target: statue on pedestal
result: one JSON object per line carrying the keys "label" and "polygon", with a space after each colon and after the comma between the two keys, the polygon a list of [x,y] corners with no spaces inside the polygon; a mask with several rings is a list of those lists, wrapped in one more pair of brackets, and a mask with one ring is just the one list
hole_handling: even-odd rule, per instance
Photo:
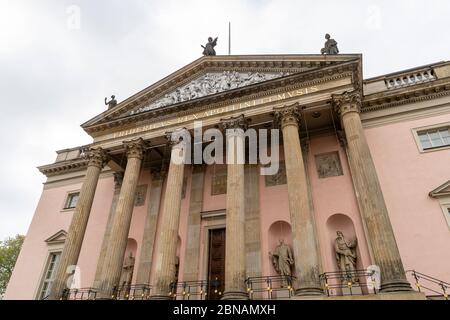
{"label": "statue on pedestal", "polygon": [[217,37],[213,40],[212,36],[208,38],[208,43],[204,46],[202,45],[203,50],[204,48],[203,55],[208,56],[215,56],[216,54],[214,48],[217,44],[218,37]]}
{"label": "statue on pedestal", "polygon": [[105,105],[109,106],[108,107],[108,110],[116,106],[117,104],[117,100],[115,99],[115,95],[113,95],[112,94],[111,99],[108,103],[106,96],[105,99]]}
{"label": "statue on pedestal", "polygon": [[321,54],[334,55],[340,54],[337,46],[337,42],[333,39],[332,40],[329,34],[326,34],[325,37],[327,41],[325,43],[324,48],[321,49]]}
{"label": "statue on pedestal", "polygon": [[131,251],[129,255],[127,258],[124,263],[122,270],[121,280],[120,283],[122,287],[128,287],[131,285],[133,274],[135,259]]}
{"label": "statue on pedestal", "polygon": [[274,268],[279,275],[283,276],[283,281],[282,279],[283,287],[288,285],[287,279],[292,276],[292,269],[291,269],[294,264],[294,260],[291,248],[280,238],[279,245],[275,249],[274,253],[269,252],[270,257],[271,257]]}
{"label": "statue on pedestal", "polygon": [[346,273],[346,277],[344,280],[348,281],[349,279],[353,282],[357,282],[359,280],[355,276],[354,272],[356,269],[356,265],[357,259],[356,252],[357,240],[351,241],[346,241],[342,232],[337,230],[337,237],[335,241],[335,250],[336,260],[339,270]]}

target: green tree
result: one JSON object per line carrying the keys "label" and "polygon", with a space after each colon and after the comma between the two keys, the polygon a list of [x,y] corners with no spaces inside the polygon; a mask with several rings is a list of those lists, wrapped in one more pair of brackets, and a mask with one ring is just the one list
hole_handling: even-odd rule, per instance
{"label": "green tree", "polygon": [[25,238],[23,235],[17,235],[13,238],[8,238],[4,241],[0,241],[0,298],[3,296],[12,273],[18,256]]}

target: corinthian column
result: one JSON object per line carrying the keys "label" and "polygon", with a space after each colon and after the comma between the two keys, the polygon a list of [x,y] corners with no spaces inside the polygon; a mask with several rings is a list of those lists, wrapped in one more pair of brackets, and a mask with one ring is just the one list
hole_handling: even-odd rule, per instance
{"label": "corinthian column", "polygon": [[333,96],[335,110],[340,115],[341,121],[346,137],[348,158],[355,190],[362,218],[374,261],[380,267],[381,283],[381,292],[407,291],[411,290],[410,285],[406,278],[400,255],[389,218],[388,213],[371,154],[364,133],[360,117],[361,98],[358,92],[352,92]]}
{"label": "corinthian column", "polygon": [[319,272],[320,260],[318,248],[316,242],[316,228],[313,213],[312,206],[309,200],[308,181],[306,176],[299,136],[299,123],[300,115],[298,103],[286,107],[274,109],[276,118],[281,126],[283,137],[283,145],[286,169],[290,218],[292,227],[293,249],[295,264],[295,275],[297,279],[295,287],[297,296],[310,296],[323,294],[319,277]]}
{"label": "corinthian column", "polygon": [[99,177],[101,171],[107,160],[106,154],[101,148],[89,150],[86,154],[87,159],[89,160],[85,178],[80,192],[79,199],[74,212],[60,260],[56,276],[50,294],[50,299],[61,299],[63,292],[67,287],[66,283],[69,273],[71,274],[73,270],[68,270],[68,268],[77,264],[84,236],[89,218],[92,205]]}
{"label": "corinthian column", "polygon": [[[175,277],[176,252],[177,248],[180,214],[182,195],[182,189],[186,156],[187,141],[180,139],[180,132],[175,132],[168,134],[169,143],[172,147],[171,152],[171,156],[166,186],[163,208],[161,215],[160,229],[158,233],[159,241],[155,257],[155,264],[156,264],[154,285],[152,291],[151,299],[158,300],[165,300],[170,299],[170,284],[174,281]],[[191,259],[197,257],[187,257]]]}
{"label": "corinthian column", "polygon": [[100,291],[103,298],[107,298],[112,296],[114,287],[119,284],[128,237],[134,204],[135,195],[140,172],[144,149],[144,144],[142,139],[138,139],[125,143],[127,155],[127,164],[118,200],[112,222],[111,231],[109,238],[109,242],[104,259],[104,263],[100,283]]}
{"label": "corinthian column", "polygon": [[241,116],[222,120],[222,126],[226,130],[227,148],[227,184],[226,207],[226,244],[225,267],[225,285],[223,299],[227,300],[248,299],[245,283],[246,272],[245,247],[245,194],[244,173],[245,151],[245,140],[244,131],[246,128],[246,120],[242,114]]}

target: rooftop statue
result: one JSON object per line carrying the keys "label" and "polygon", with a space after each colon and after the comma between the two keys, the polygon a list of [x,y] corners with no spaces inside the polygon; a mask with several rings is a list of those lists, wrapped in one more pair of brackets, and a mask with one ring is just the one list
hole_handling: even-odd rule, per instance
{"label": "rooftop statue", "polygon": [[326,34],[325,37],[327,41],[325,43],[324,48],[321,49],[321,54],[335,55],[339,54],[339,51],[337,46],[337,42],[333,39],[332,40],[329,34]]}
{"label": "rooftop statue", "polygon": [[108,103],[106,96],[105,99],[105,105],[108,105],[108,110],[116,106],[117,104],[117,100],[115,99],[115,95],[113,95],[112,94],[111,99]]}
{"label": "rooftop statue", "polygon": [[218,37],[217,37],[213,40],[212,36],[208,38],[208,44],[207,42],[206,46],[201,45],[204,50],[203,51],[203,55],[208,56],[215,56],[216,54],[214,48],[217,44]]}

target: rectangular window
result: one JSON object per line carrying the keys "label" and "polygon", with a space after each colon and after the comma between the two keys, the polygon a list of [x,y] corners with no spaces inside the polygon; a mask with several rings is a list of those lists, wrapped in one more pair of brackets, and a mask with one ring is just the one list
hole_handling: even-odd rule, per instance
{"label": "rectangular window", "polygon": [[445,127],[437,128],[417,132],[421,146],[423,150],[435,149],[450,146],[450,127],[449,126]]}
{"label": "rectangular window", "polygon": [[51,287],[53,283],[54,279],[56,275],[56,271],[58,267],[59,261],[61,254],[61,252],[54,252],[49,255],[46,271],[44,274],[44,277],[42,281],[42,284],[39,296],[39,299],[43,299],[47,297],[50,293]]}
{"label": "rectangular window", "polygon": [[64,209],[72,209],[76,207],[79,197],[79,192],[75,192],[77,193],[69,193],[66,200],[65,204]]}

